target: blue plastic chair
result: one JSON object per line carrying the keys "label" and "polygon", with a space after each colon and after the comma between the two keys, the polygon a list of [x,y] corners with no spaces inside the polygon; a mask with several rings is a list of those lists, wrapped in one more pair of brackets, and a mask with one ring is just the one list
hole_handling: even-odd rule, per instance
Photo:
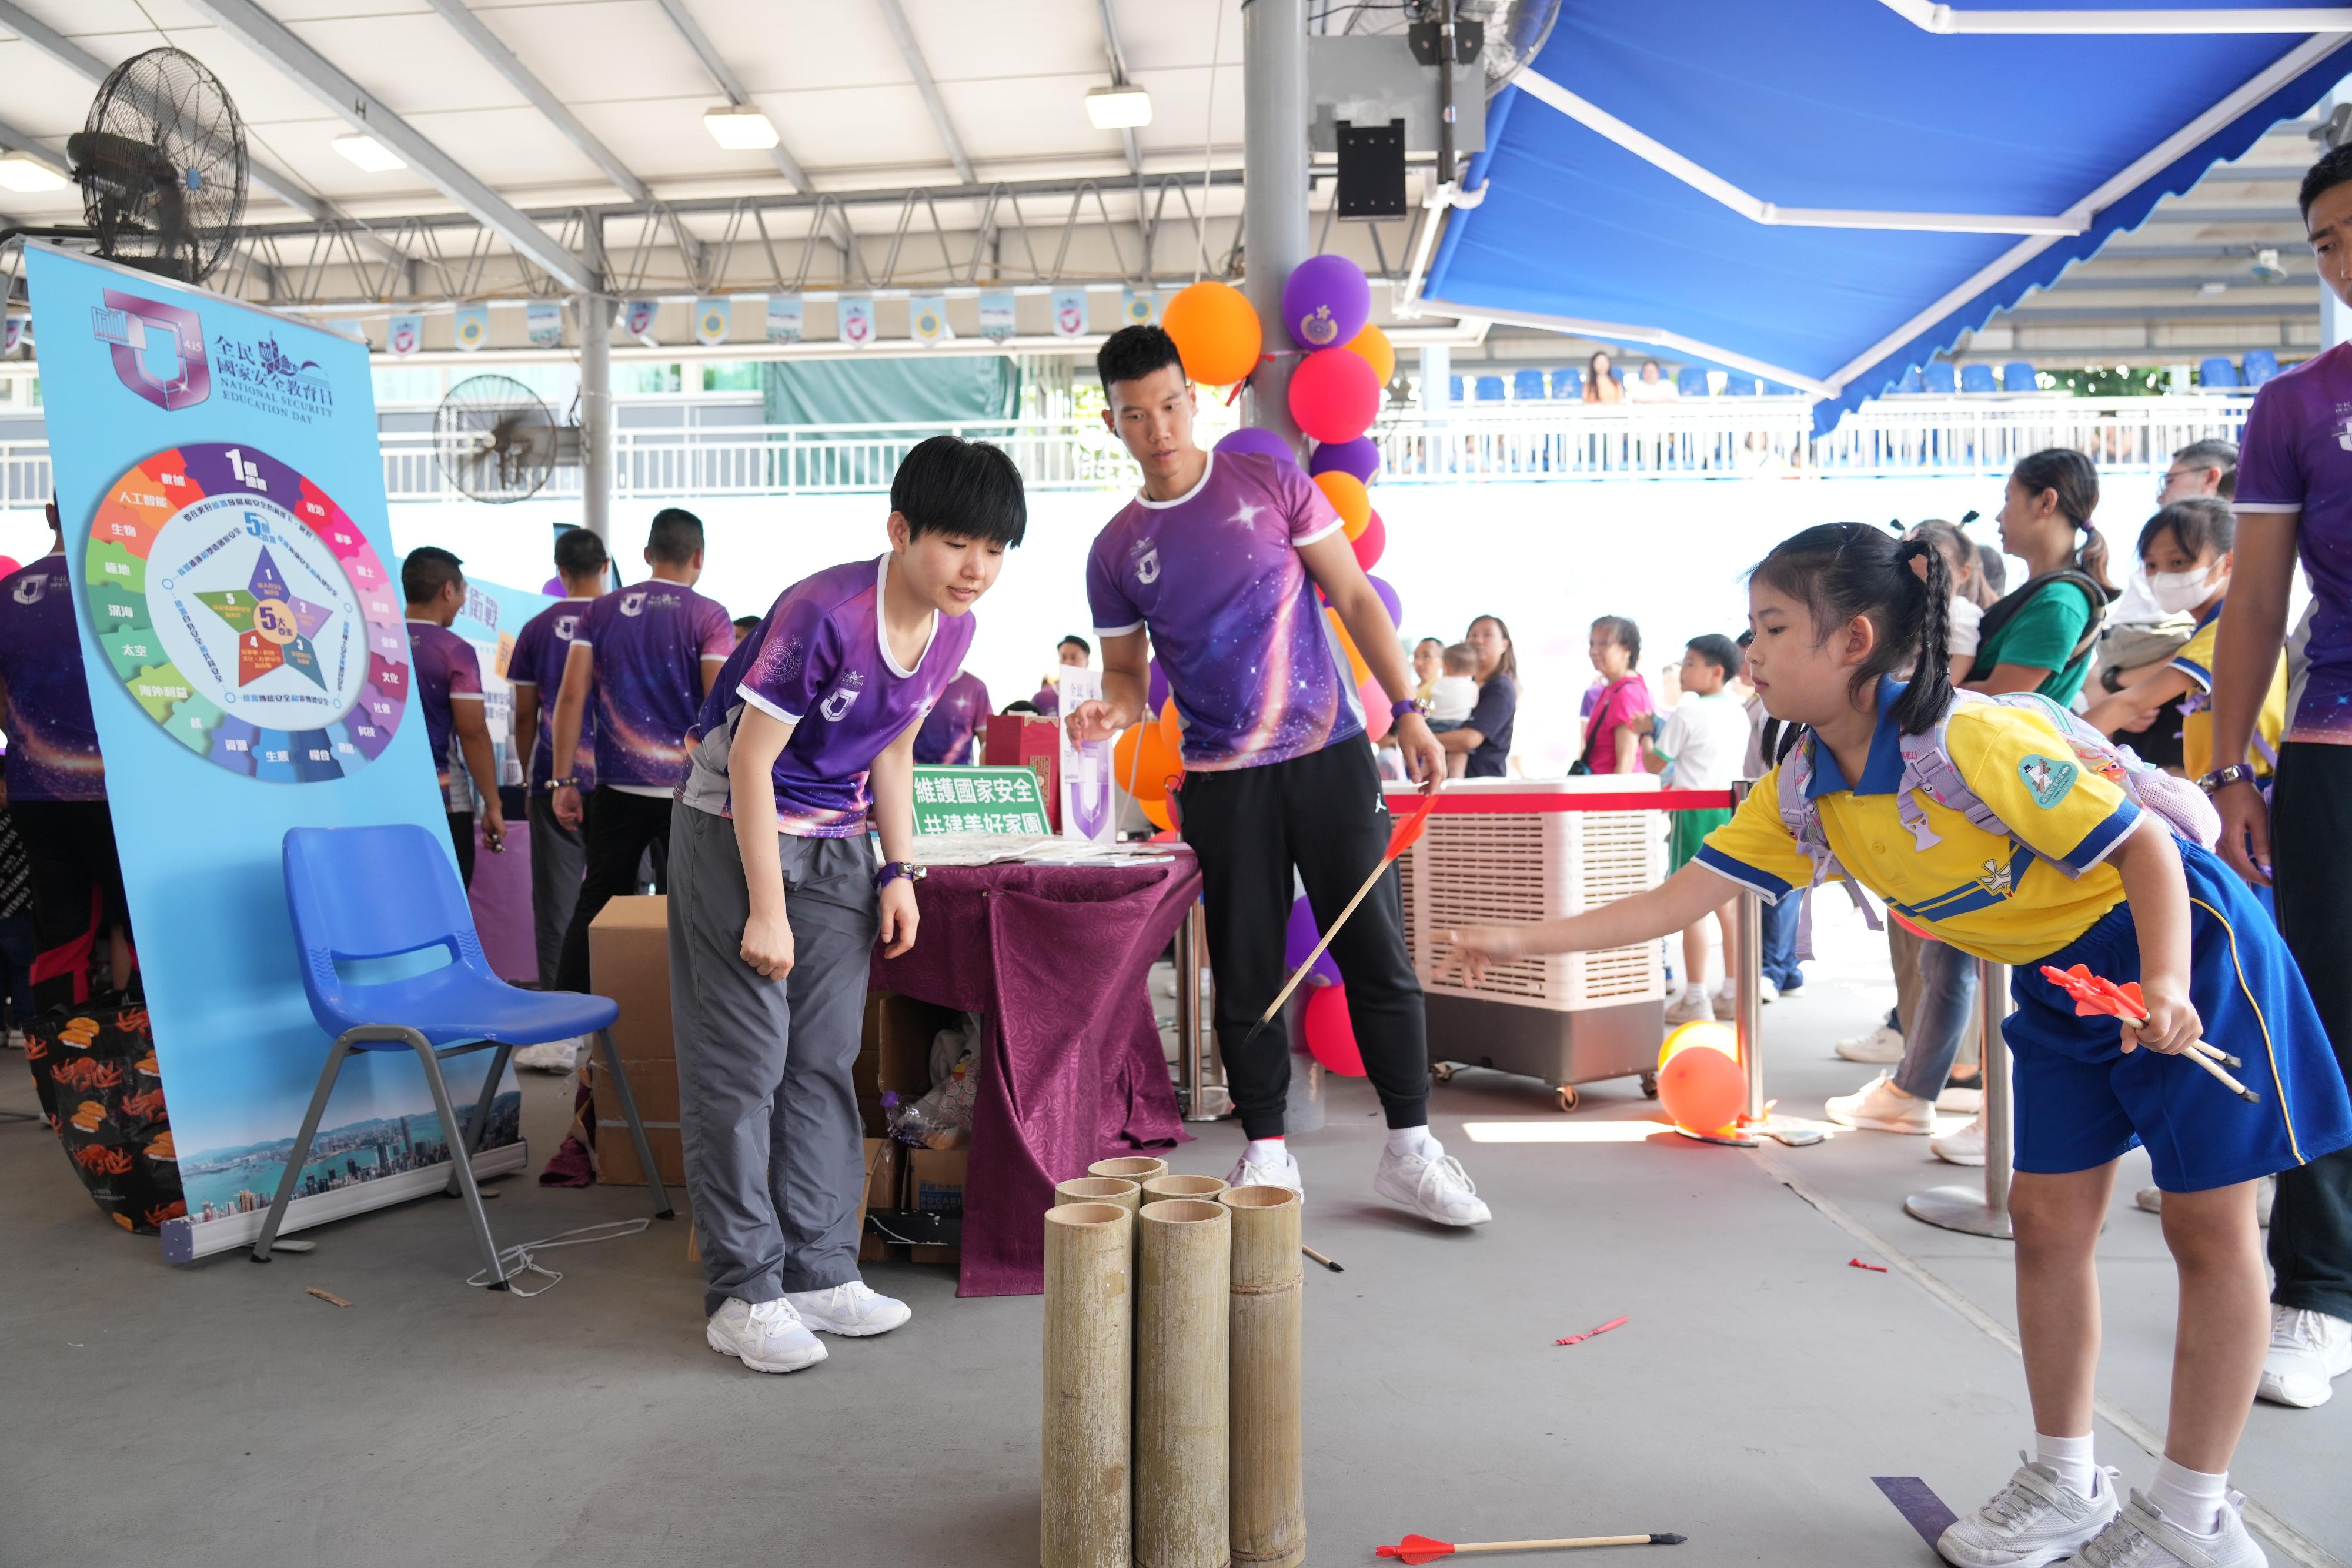
{"label": "blue plastic chair", "polygon": [[[267,1262],[341,1070],[352,1051],[414,1051],[423,1067],[445,1136],[459,1125],[441,1066],[451,1058],[488,1049],[493,1059],[452,1159],[451,1196],[463,1197],[495,1291],[509,1288],[485,1217],[470,1162],[514,1047],[595,1036],[660,1219],[674,1215],[608,1029],[620,1009],[610,998],[568,992],[534,992],[511,986],[492,972],[481,950],[464,889],[439,836],[419,825],[291,829],[282,844],[286,892],[308,997],[316,1021],[335,1039],[253,1252],[254,1261]],[[348,976],[343,967],[428,956],[437,949],[446,961],[404,977],[374,980]]]}
{"label": "blue plastic chair", "polygon": [[1680,396],[1686,398],[1708,396],[1707,371],[1701,366],[1684,366],[1676,373],[1676,385]]}
{"label": "blue plastic chair", "polygon": [[1924,390],[1929,393],[1950,394],[1958,390],[1955,368],[1948,361],[1936,361],[1924,366],[1921,371]]}
{"label": "blue plastic chair", "polygon": [[1476,378],[1475,383],[1476,401],[1485,402],[1504,401],[1506,396],[1505,382],[1499,375],[1483,375]]}
{"label": "blue plastic chair", "polygon": [[1550,371],[1550,395],[1553,401],[1580,401],[1581,397],[1581,372],[1573,367],[1559,367]]}
{"label": "blue plastic chair", "polygon": [[1514,374],[1512,385],[1512,397],[1518,401],[1540,401],[1546,398],[1545,372],[1539,369],[1521,369]]}
{"label": "blue plastic chair", "polygon": [[2028,361],[2010,361],[2002,367],[2000,376],[2002,391],[2011,392],[2035,392],[2039,390],[2035,368]]}
{"label": "blue plastic chair", "polygon": [[1990,393],[1998,390],[1991,367],[1979,363],[1972,363],[1960,368],[1960,391],[1969,393]]}
{"label": "blue plastic chair", "polygon": [[2207,389],[2235,389],[2241,384],[2236,366],[2225,357],[2208,357],[2200,361],[2199,372],[2199,384]]}
{"label": "blue plastic chair", "polygon": [[2249,388],[2259,388],[2279,373],[2279,366],[2275,354],[2269,350],[2257,349],[2246,351],[2242,360],[2242,377],[2244,385]]}
{"label": "blue plastic chair", "polygon": [[1734,371],[1728,373],[1724,390],[1724,395],[1740,397],[1760,395],[1758,379],[1751,375]]}
{"label": "blue plastic chair", "polygon": [[1927,389],[1920,367],[1914,366],[1907,369],[1895,391],[1903,393],[1923,393]]}
{"label": "blue plastic chair", "polygon": [[1458,375],[1453,375],[1448,378],[1449,402],[1457,404],[1465,401],[1465,379]]}

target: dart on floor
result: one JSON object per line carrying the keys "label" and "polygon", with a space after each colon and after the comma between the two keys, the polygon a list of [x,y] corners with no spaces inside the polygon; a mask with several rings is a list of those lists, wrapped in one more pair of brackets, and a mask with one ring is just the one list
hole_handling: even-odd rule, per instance
{"label": "dart on floor", "polygon": [[1686,1538],[1680,1534],[1660,1532],[1609,1536],[1454,1543],[1410,1533],[1399,1543],[1377,1547],[1376,1556],[1397,1559],[1410,1564],[1426,1563],[1454,1554],[1558,1550],[1597,1547],[1683,1543]]}

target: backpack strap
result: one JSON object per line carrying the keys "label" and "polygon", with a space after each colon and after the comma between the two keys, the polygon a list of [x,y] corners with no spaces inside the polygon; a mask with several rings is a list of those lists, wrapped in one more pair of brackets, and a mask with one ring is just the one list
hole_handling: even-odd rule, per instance
{"label": "backpack strap", "polygon": [[[1985,611],[1979,626],[1979,651],[1990,649],[1999,633],[2027,604],[2053,584],[2071,584],[2084,595],[2089,611],[2084,628],[2061,669],[2071,670],[2089,654],[2104,627],[2104,612],[2114,596],[2085,572],[2076,568],[2067,567],[2029,580]],[[1979,664],[1971,668],[1971,678],[1984,678],[1992,666]]]}
{"label": "backpack strap", "polygon": [[[1883,929],[1881,918],[1854,879],[1845,872],[1828,843],[1817,804],[1808,797],[1818,740],[1810,730],[1798,731],[1778,765],[1776,805],[1783,826],[1811,863],[1811,886],[1833,879],[1844,887],[1871,931]],[[1801,949],[1810,952],[1810,903],[1801,912]]]}

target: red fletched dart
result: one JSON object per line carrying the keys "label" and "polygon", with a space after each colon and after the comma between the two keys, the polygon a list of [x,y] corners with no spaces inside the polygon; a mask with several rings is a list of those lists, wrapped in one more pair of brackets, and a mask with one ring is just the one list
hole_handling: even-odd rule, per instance
{"label": "red fletched dart", "polygon": [[1399,1544],[1379,1546],[1376,1556],[1396,1558],[1409,1564],[1427,1563],[1451,1554],[1454,1549],[1452,1543],[1438,1541],[1416,1534],[1407,1534]]}
{"label": "red fletched dart", "polygon": [[1421,804],[1412,814],[1393,827],[1384,859],[1393,861],[1412,845],[1421,836],[1438,798],[1434,790],[1423,795]]}

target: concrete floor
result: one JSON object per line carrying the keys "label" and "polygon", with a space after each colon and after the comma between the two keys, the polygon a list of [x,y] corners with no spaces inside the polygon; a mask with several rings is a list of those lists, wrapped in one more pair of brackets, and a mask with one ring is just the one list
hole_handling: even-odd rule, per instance
{"label": "concrete floor", "polygon": [[[881,1341],[835,1343],[824,1366],[783,1379],[746,1373],[704,1348],[680,1226],[551,1257],[569,1278],[537,1301],[491,1296],[458,1283],[477,1264],[457,1210],[434,1198],[312,1231],[320,1249],[257,1269],[235,1254],[174,1270],[96,1215],[45,1131],[0,1124],[0,1564],[558,1563],[1024,1564],[1035,1562],[1038,1301],[956,1299],[945,1270],[877,1264],[869,1278],[915,1305],[915,1322]],[[1970,1508],[2003,1479],[2032,1429],[2015,1355],[1910,1276],[1851,1269],[1847,1260],[1887,1260],[1784,1185],[1788,1173],[1998,1322],[2011,1322],[2008,1249],[1905,1218],[1906,1193],[1974,1176],[1935,1165],[1920,1139],[1864,1134],[1756,1155],[1660,1134],[1630,1142],[1476,1143],[1465,1125],[1577,1130],[1654,1115],[1632,1082],[1597,1086],[1568,1118],[1532,1082],[1465,1071],[1435,1096],[1436,1126],[1499,1216],[1478,1232],[1435,1233],[1370,1197],[1380,1122],[1360,1083],[1339,1086],[1327,1128],[1296,1142],[1310,1184],[1307,1237],[1347,1271],[1307,1270],[1309,1560],[1354,1563],[1410,1530],[1453,1540],[1671,1531],[1689,1536],[1674,1564],[1930,1564],[1934,1557],[1869,1478],[1916,1475],[1954,1509]],[[1766,1013],[1772,1092],[1801,1116],[1869,1074],[1828,1054],[1891,995],[1875,941],[1823,918],[1829,957],[1806,990]],[[2352,1395],[2314,1413],[2256,1407],[2236,1482],[2324,1551],[2352,1557]],[[2126,1170],[2100,1258],[2108,1312],[2102,1391],[2133,1418],[2162,1427],[2173,1287],[2155,1219],[2127,1207],[2144,1167]],[[509,1178],[489,1215],[502,1242],[645,1212],[637,1190],[549,1191]],[[566,1092],[555,1079],[526,1077],[525,1133],[541,1159],[562,1132]],[[1236,1134],[1215,1127],[1173,1157],[1178,1169],[1223,1174]],[[2101,1458],[2144,1485],[2154,1460],[2104,1423]],[[22,1070],[0,1061],[0,1109],[30,1106]],[[1570,1349],[1551,1342],[1624,1313],[1624,1328]],[[352,1301],[342,1312],[301,1293],[310,1284]]]}

